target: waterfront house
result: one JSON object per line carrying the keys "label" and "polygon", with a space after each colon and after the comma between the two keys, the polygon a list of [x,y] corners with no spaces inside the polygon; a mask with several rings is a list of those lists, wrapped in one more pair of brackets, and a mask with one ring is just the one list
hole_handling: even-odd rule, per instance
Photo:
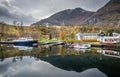
{"label": "waterfront house", "polygon": [[76,40],[83,40],[92,39],[96,39],[96,41],[99,37],[99,33],[80,33],[80,32],[76,34],[75,37]]}
{"label": "waterfront house", "polygon": [[[119,33],[115,33],[115,32],[111,35],[113,36],[106,36],[105,33],[102,32],[102,34],[101,32],[97,33],[80,33],[80,32],[76,34],[75,37],[76,40],[94,40],[92,39],[97,40],[103,43],[110,44],[115,43],[119,43],[120,41],[120,34]],[[104,36],[100,35],[103,34],[104,34]]]}

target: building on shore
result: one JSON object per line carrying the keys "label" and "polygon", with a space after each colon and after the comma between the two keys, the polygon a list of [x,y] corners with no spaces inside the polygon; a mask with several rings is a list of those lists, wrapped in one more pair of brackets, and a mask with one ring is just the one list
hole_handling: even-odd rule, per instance
{"label": "building on shore", "polygon": [[96,41],[99,37],[99,33],[80,33],[80,32],[76,34],[75,37],[76,40],[83,40],[92,39],[96,39]]}
{"label": "building on shore", "polygon": [[104,32],[102,37],[101,34],[100,36],[101,32],[97,33],[80,33],[80,32],[76,34],[75,37],[76,40],[97,40],[103,43],[109,44],[116,43],[120,43],[120,34],[119,33],[115,33],[115,32],[111,35],[113,36],[106,36]]}

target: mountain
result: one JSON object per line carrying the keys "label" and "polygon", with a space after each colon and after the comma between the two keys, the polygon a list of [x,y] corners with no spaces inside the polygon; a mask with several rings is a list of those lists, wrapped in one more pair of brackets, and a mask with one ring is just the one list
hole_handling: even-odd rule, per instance
{"label": "mountain", "polygon": [[120,0],[110,0],[106,5],[101,8],[96,12],[92,12],[84,10],[80,8],[72,9],[68,9],[57,13],[53,15],[48,18],[41,20],[31,25],[46,25],[44,24],[53,25],[89,25],[108,26],[108,25],[110,26],[114,26],[119,24],[120,22],[119,23],[120,19]]}
{"label": "mountain", "polygon": [[91,17],[86,21],[90,24],[98,25],[97,24],[105,25],[103,26],[112,25],[113,26],[118,24],[118,22],[120,19],[120,0],[110,0],[105,6],[100,9]]}
{"label": "mountain", "polygon": [[93,12],[87,11],[80,8],[76,8],[74,9],[70,9],[64,10],[53,15],[48,18],[41,20],[31,25],[44,25],[46,24],[51,25],[77,25],[81,24],[87,19],[95,13]]}

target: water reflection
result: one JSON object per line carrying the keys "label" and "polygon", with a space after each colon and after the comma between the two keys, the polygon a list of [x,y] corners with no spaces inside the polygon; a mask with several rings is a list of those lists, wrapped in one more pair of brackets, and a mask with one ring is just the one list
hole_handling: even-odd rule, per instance
{"label": "water reflection", "polygon": [[[93,68],[87,69],[79,73],[80,72],[69,71],[65,71],[67,70],[60,69],[52,65],[47,62],[45,62],[41,60],[35,61],[37,60],[33,57],[29,57],[27,56],[22,58],[24,59],[22,61],[16,60],[18,61],[14,63],[13,61],[12,63],[12,59],[14,58],[8,58],[4,61],[1,64],[0,62],[0,67],[2,67],[2,69],[0,69],[0,76],[3,77],[62,77],[60,76],[65,77],[108,77],[98,69],[97,68]],[[3,68],[4,67],[6,68]]]}
{"label": "water reflection", "polygon": [[[119,75],[120,69],[120,59],[116,57],[109,56],[103,55],[106,53],[100,52],[98,52],[102,50],[99,48],[92,48],[89,50],[85,50],[70,48],[66,48],[62,46],[44,46],[34,47],[30,50],[21,50],[12,46],[6,47],[8,46],[2,45],[0,47],[0,68],[0,77],[49,77],[47,76],[58,77],[62,76],[65,77],[104,77],[120,77],[120,73]],[[119,52],[118,51],[114,51],[115,52],[114,54],[115,56],[119,56]],[[107,54],[113,55],[113,50],[112,53],[108,53],[108,51],[107,52]],[[103,50],[107,50],[109,49],[101,49]]]}
{"label": "water reflection", "polygon": [[12,47],[17,48],[20,50],[25,50],[30,51],[35,47],[29,46],[15,46],[15,45]]}
{"label": "water reflection", "polygon": [[84,53],[91,50],[92,49],[83,49],[75,48],[75,50],[81,53]]}
{"label": "water reflection", "polygon": [[106,56],[118,58],[120,58],[120,52],[113,50],[99,49],[101,50],[98,50],[96,51]]}

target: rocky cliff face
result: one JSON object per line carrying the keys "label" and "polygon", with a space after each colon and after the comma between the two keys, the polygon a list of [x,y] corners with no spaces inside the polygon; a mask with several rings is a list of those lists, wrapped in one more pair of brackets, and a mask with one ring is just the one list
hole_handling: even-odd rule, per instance
{"label": "rocky cliff face", "polygon": [[117,25],[120,18],[120,0],[112,0],[109,2],[103,7],[96,12],[92,17],[87,20],[88,23],[91,24],[95,24],[100,23],[106,26],[111,25]]}

